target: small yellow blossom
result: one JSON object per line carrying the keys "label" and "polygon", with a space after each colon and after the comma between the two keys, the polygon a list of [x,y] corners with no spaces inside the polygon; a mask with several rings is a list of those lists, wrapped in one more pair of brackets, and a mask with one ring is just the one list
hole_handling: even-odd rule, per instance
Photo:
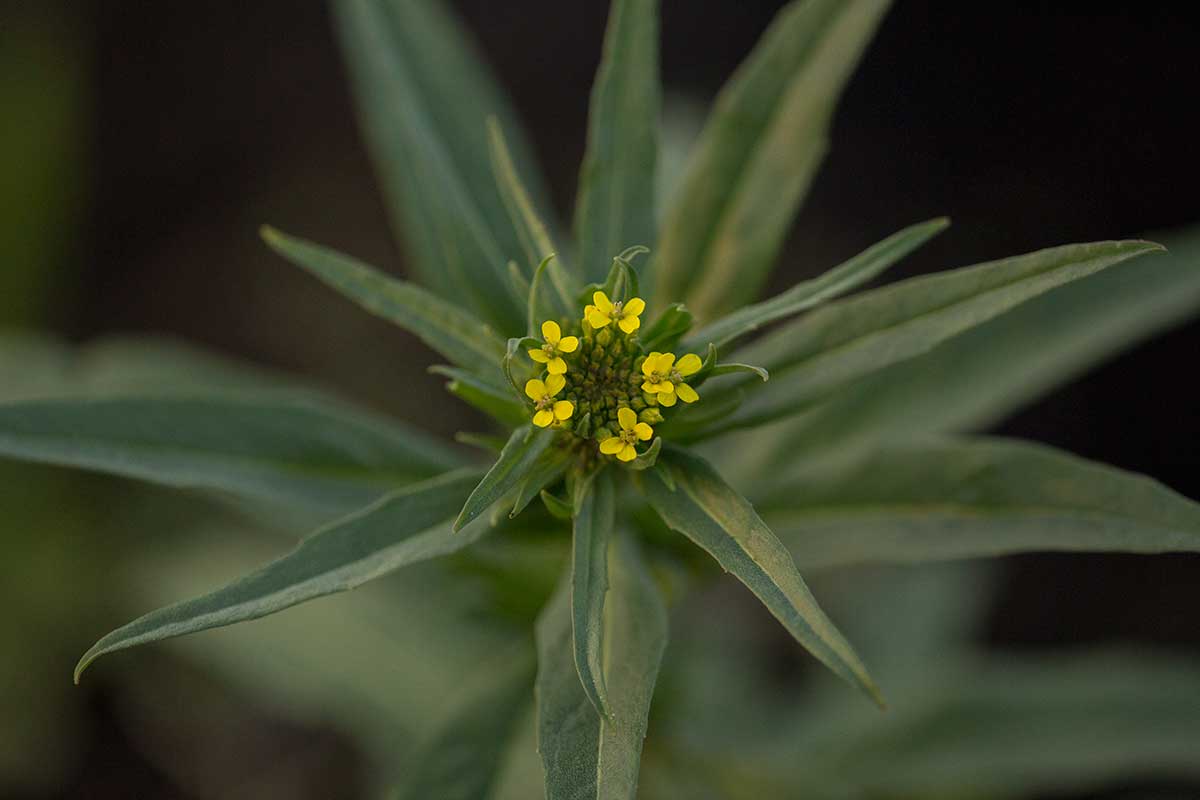
{"label": "small yellow blossom", "polygon": [[[651,394],[658,394],[660,403],[663,401],[665,395],[673,395],[675,388],[670,378],[671,373],[675,359],[674,355],[670,353],[651,352],[645,359],[642,366],[642,371],[645,379],[642,384],[642,390]],[[665,405],[673,405],[674,401],[673,396],[671,401]]]}
{"label": "small yellow blossom", "polygon": [[541,326],[544,342],[543,347],[529,350],[528,355],[533,361],[547,365],[547,370],[550,375],[564,375],[567,370],[567,365],[560,353],[571,353],[579,348],[579,339],[574,336],[562,337],[560,325],[553,321],[544,321]]}
{"label": "small yellow blossom", "polygon": [[535,405],[535,413],[533,417],[533,423],[539,427],[546,427],[556,421],[564,421],[572,416],[574,409],[573,403],[565,400],[554,401],[553,397],[565,387],[565,378],[560,374],[553,374],[548,376],[545,382],[539,379],[530,379],[525,386],[525,392],[529,398],[533,400]]}
{"label": "small yellow blossom", "polygon": [[585,309],[585,319],[596,329],[602,328],[615,321],[620,329],[627,334],[631,334],[640,327],[640,314],[645,310],[645,303],[640,297],[634,297],[625,302],[612,302],[603,291],[596,291],[593,295],[593,305],[588,305]]}
{"label": "small yellow blossom", "polygon": [[667,384],[673,386],[673,393],[664,393],[660,391],[657,396],[659,404],[667,407],[674,406],[677,397],[687,403],[692,403],[698,400],[699,396],[695,389],[683,382],[686,377],[694,374],[702,368],[702,362],[700,357],[694,354],[686,354],[672,366],[668,363],[666,370]]}
{"label": "small yellow blossom", "polygon": [[600,443],[600,452],[607,455],[615,455],[619,460],[627,462],[637,458],[636,442],[649,440],[653,435],[653,431],[650,425],[644,422],[638,422],[636,413],[630,409],[625,407],[618,409],[618,420],[622,430],[617,436],[609,437]]}

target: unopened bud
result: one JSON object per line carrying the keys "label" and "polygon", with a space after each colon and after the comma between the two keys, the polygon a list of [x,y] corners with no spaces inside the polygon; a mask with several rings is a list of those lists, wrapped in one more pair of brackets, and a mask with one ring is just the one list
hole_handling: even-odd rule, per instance
{"label": "unopened bud", "polygon": [[649,407],[641,411],[638,416],[639,420],[651,425],[655,425],[664,421],[663,415],[659,409],[655,407]]}

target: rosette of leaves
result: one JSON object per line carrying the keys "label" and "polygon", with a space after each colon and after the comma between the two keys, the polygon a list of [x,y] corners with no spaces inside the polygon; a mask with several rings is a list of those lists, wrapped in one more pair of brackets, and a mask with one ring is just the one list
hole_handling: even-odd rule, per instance
{"label": "rosette of leaves", "polygon": [[657,4],[651,0],[614,0],[591,102],[589,133],[570,238],[556,225],[516,117],[444,8],[431,0],[339,0],[334,8],[367,136],[396,229],[407,246],[417,281],[398,280],[345,254],[266,228],[267,245],[366,309],[417,335],[449,363],[435,368],[453,395],[490,416],[504,433],[461,437],[493,453],[486,464],[420,430],[300,388],[237,383],[227,392],[157,390],[12,402],[0,407],[0,452],[12,457],[89,468],[172,486],[217,492],[314,522],[296,549],[224,587],[148,614],[103,637],[79,662],[76,679],[99,655],[259,617],[491,539],[571,545],[560,579],[533,624],[537,675],[525,646],[456,702],[405,780],[404,797],[504,797],[501,767],[533,681],[538,751],[549,798],[633,798],[653,692],[667,640],[668,603],[712,562],[741,581],[803,646],[838,676],[882,705],[882,695],[850,644],[812,596],[799,570],[873,560],[918,561],[995,555],[1029,550],[1200,551],[1200,507],[1153,481],[1032,444],[964,435],[1099,358],[1197,307],[1196,271],[1126,262],[1163,249],[1145,240],[1073,244],[911,279],[852,294],[947,226],[943,219],[915,223],[818,277],[754,302],[822,158],[837,97],[888,5],[884,0],[808,0],[787,5],[722,92],[695,147],[679,189],[661,211],[655,193],[660,103]]}

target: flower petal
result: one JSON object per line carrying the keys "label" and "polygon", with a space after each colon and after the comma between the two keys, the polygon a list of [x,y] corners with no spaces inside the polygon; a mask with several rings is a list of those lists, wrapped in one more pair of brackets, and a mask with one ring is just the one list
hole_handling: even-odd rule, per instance
{"label": "flower petal", "polygon": [[547,363],[549,358],[541,347],[527,351],[527,353],[532,360],[538,363]]}
{"label": "flower petal", "polygon": [[662,406],[671,407],[676,404],[676,393],[661,393],[657,395],[658,403]]}
{"label": "flower petal", "polygon": [[590,307],[586,317],[588,323],[594,328],[602,328],[606,326],[612,321],[611,317],[607,314],[594,307]]}
{"label": "flower petal", "polygon": [[661,386],[661,382],[657,383],[653,383],[648,380],[642,383],[641,388],[645,393],[654,394],[658,392]]}
{"label": "flower petal", "polygon": [[657,360],[661,354],[656,351],[652,351],[644,360],[642,366],[642,371],[645,376],[649,377],[655,370],[657,364]]}
{"label": "flower petal", "polygon": [[702,366],[702,361],[698,355],[692,354],[688,354],[680,358],[676,366],[677,371],[684,376],[688,376],[694,374],[700,370]]}
{"label": "flower petal", "polygon": [[565,385],[565,377],[561,374],[550,374],[545,382],[546,392],[551,396],[556,395]]}
{"label": "flower petal", "polygon": [[637,456],[636,448],[631,444],[625,444],[621,450],[617,454],[617,458],[621,461],[626,462],[634,460]]}
{"label": "flower petal", "polygon": [[634,429],[638,439],[644,441],[649,440],[653,435],[653,430],[651,426],[644,422],[638,422]]}
{"label": "flower petal", "polygon": [[637,414],[631,409],[626,407],[618,408],[618,420],[620,425],[623,430],[633,430],[637,422]]}
{"label": "flower petal", "polygon": [[691,403],[696,402],[699,398],[699,396],[695,389],[686,384],[679,384],[676,388],[676,395],[682,400],[687,403]]}
{"label": "flower petal", "polygon": [[668,380],[663,380],[657,383],[657,392],[660,394],[670,394],[674,392],[674,384]]}
{"label": "flower petal", "polygon": [[606,314],[611,313],[614,307],[612,303],[603,291],[596,291],[593,295],[593,302],[598,310]]}
{"label": "flower petal", "polygon": [[638,317],[632,316],[626,316],[621,318],[618,324],[621,330],[627,334],[631,334],[640,328],[640,321]]}
{"label": "flower petal", "polygon": [[547,394],[546,389],[546,385],[538,378],[528,380],[524,388],[526,394],[530,399],[539,400]]}
{"label": "flower petal", "polygon": [[553,411],[555,418],[561,421],[569,418],[573,415],[574,407],[573,403],[569,401],[564,400],[555,402],[553,407]]}
{"label": "flower petal", "polygon": [[618,437],[611,437],[600,442],[600,450],[602,454],[613,455],[621,451],[625,446],[623,440]]}
{"label": "flower petal", "polygon": [[555,344],[559,342],[561,338],[561,328],[556,322],[549,320],[542,323],[541,330],[545,341],[551,344]]}
{"label": "flower petal", "polygon": [[554,413],[549,409],[543,409],[536,412],[533,417],[533,424],[539,427],[548,427],[554,420]]}
{"label": "flower petal", "polygon": [[658,361],[658,370],[660,373],[665,375],[669,373],[675,361],[675,354],[667,352],[662,354]]}
{"label": "flower petal", "polygon": [[556,357],[547,362],[547,369],[550,375],[564,375],[567,371],[567,365],[564,359],[560,357]]}
{"label": "flower petal", "polygon": [[623,308],[624,312],[635,317],[641,314],[645,310],[646,304],[640,297],[634,297],[624,304]]}
{"label": "flower petal", "polygon": [[558,341],[557,348],[560,352],[567,353],[573,353],[579,348],[579,339],[575,336],[567,336],[562,338]]}

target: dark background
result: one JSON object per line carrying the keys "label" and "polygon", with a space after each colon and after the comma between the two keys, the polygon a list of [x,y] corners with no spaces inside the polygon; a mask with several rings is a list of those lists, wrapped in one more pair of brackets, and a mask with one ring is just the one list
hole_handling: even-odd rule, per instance
{"label": "dark background", "polygon": [[[0,4],[0,47],[24,31],[37,45],[42,66],[66,63],[78,78],[78,145],[57,184],[74,201],[54,257],[43,274],[48,300],[30,316],[75,341],[115,332],[164,333],[315,377],[379,408],[412,419],[452,432],[462,412],[442,400],[441,380],[421,377],[428,355],[413,339],[356,311],[259,245],[256,227],[264,221],[403,272],[360,139],[327,12],[320,2],[113,2]],[[945,213],[954,226],[899,267],[897,276],[950,267],[1066,242],[1131,237],[1200,222],[1200,104],[1197,90],[1200,7],[1194,4],[971,3],[902,1],[891,11],[850,86],[835,120],[832,149],[774,279],[779,287],[826,268],[906,224]],[[1200,404],[1195,383],[1200,326],[1194,324],[1145,344],[1015,416],[1001,430],[1154,476],[1191,497],[1200,498]],[[1200,652],[1200,627],[1195,618],[1200,557],[1036,556],[1005,559],[1003,593],[985,636],[997,647],[1033,647],[1074,642],[1141,641]],[[455,1],[527,122],[561,216],[567,219],[583,145],[588,91],[598,57],[607,5],[598,3]],[[752,46],[781,3],[665,1],[662,21],[664,79],[675,122],[685,128]],[[71,797],[188,797],[182,789],[147,764],[113,717],[113,699],[100,679],[74,696],[85,708],[83,753],[63,780]],[[330,797],[328,786],[353,785],[357,756],[335,732],[297,729],[250,708],[242,722],[263,760],[280,751],[313,753],[298,766],[297,797]],[[1,110],[6,127],[24,124],[20,106]],[[316,776],[342,776],[322,790]]]}

